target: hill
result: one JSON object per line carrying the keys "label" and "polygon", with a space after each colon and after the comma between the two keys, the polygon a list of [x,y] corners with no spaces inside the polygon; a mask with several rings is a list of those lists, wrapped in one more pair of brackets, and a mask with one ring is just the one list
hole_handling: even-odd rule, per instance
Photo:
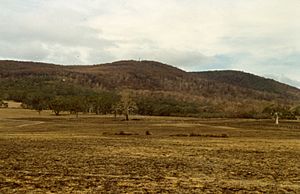
{"label": "hill", "polygon": [[272,79],[262,77],[254,75],[249,73],[238,71],[227,70],[225,71],[218,71],[196,72],[195,74],[204,79],[211,80],[220,83],[225,83],[236,86],[260,91],[273,93],[278,94],[283,94],[286,92],[290,93],[292,96],[294,95],[298,96],[299,90],[298,88],[292,87],[286,84],[281,83]]}
{"label": "hill", "polygon": [[37,91],[49,92],[50,91],[60,95],[75,95],[80,91],[119,91],[125,89],[129,89],[134,90],[137,96],[160,97],[189,102],[196,102],[209,109],[217,109],[220,111],[230,112],[256,110],[261,111],[263,107],[274,103],[293,105],[300,102],[300,90],[294,87],[269,79],[243,72],[235,71],[188,72],[179,69],[166,64],[153,61],[121,61],[105,64],[81,66],[67,66],[32,62],[12,61],[0,61],[0,86],[2,98],[20,100],[30,93]]}

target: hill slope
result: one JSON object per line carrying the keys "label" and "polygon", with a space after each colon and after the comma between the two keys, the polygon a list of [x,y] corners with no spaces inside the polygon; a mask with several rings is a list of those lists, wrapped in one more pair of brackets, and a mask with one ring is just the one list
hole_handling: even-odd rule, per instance
{"label": "hill slope", "polygon": [[2,91],[6,91],[9,87],[18,91],[27,86],[17,86],[17,80],[32,80],[32,85],[34,91],[34,85],[39,85],[39,89],[48,84],[55,83],[55,87],[61,84],[62,79],[68,84],[84,88],[89,88],[95,90],[119,90],[123,88],[129,88],[138,91],[158,92],[162,94],[166,94],[176,96],[191,96],[191,100],[194,96],[196,100],[203,99],[221,102],[228,102],[245,103],[245,100],[252,101],[262,101],[269,102],[280,101],[289,103],[300,102],[300,90],[296,88],[268,79],[247,73],[235,71],[192,72],[187,72],[171,66],[157,62],[151,61],[120,61],[106,64],[85,66],[66,66],[50,64],[30,62],[8,61],[0,61],[0,78]]}
{"label": "hill slope", "polygon": [[239,71],[226,70],[224,71],[214,71],[200,72],[194,73],[201,77],[201,78],[210,80],[215,81],[219,83],[225,83],[238,86],[241,87],[256,90],[280,94],[288,91],[296,94],[297,93],[299,92],[299,89],[290,86],[286,84],[281,83],[272,79],[265,78],[248,73],[243,72]]}

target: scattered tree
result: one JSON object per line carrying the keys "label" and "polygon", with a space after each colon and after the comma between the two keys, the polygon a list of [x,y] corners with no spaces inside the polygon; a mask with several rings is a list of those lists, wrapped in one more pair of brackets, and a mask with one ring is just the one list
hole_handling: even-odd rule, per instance
{"label": "scattered tree", "polygon": [[23,100],[23,107],[25,103],[25,107],[35,110],[36,110],[40,115],[41,111],[48,109],[48,103],[50,99],[51,98],[41,93],[31,93],[26,96],[25,100]]}
{"label": "scattered tree", "polygon": [[65,98],[66,97],[61,96],[58,96],[54,97],[54,98],[50,100],[49,105],[50,110],[51,110],[56,114],[54,115],[59,116],[60,112],[65,111],[67,111],[67,104]]}
{"label": "scattered tree", "polygon": [[129,119],[129,115],[137,109],[136,103],[134,101],[132,97],[132,92],[129,90],[123,90],[121,93],[121,97],[120,101],[116,107],[118,112],[119,110],[125,117],[126,121],[130,120]]}
{"label": "scattered tree", "polygon": [[86,110],[86,106],[84,102],[85,102],[84,98],[80,96],[70,96],[65,99],[65,110],[69,111],[71,115],[72,114],[75,114],[77,119],[79,116],[79,112],[84,112]]}
{"label": "scattered tree", "polygon": [[114,111],[114,106],[119,100],[119,96],[112,92],[100,92],[102,93],[98,93],[90,97],[89,98],[88,100],[93,111],[94,112],[97,114],[108,114]]}

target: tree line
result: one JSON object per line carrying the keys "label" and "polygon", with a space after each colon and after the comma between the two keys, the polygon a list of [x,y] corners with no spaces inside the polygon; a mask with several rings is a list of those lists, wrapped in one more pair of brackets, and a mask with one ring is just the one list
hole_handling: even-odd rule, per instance
{"label": "tree line", "polygon": [[[9,79],[0,81],[0,99],[13,100],[18,102],[22,102],[24,108],[34,109],[39,113],[44,110],[52,110],[55,115],[59,115],[63,112],[68,112],[77,116],[81,113],[108,114],[119,115],[124,115],[125,120],[129,119],[129,114],[134,114],[156,116],[184,116],[220,118],[273,118],[276,112],[280,118],[287,119],[294,119],[300,115],[300,106],[294,106],[283,103],[274,103],[259,101],[259,103],[254,103],[254,101],[242,101],[238,99],[225,100],[227,99],[205,97],[192,99],[183,94],[185,100],[180,97],[163,92],[159,94],[154,92],[138,92],[134,90],[108,91],[99,90],[96,88],[89,88],[60,79],[56,79],[45,76],[39,77],[29,77],[25,79]],[[3,108],[8,105],[1,100],[0,107]]]}
{"label": "tree line", "polygon": [[35,110],[39,113],[44,110],[52,110],[54,114],[58,116],[63,112],[68,112],[77,116],[78,117],[79,113],[92,113],[100,115],[112,114],[116,117],[118,115],[124,115],[125,120],[129,120],[129,115],[133,114],[155,116],[183,116],[206,117],[227,117],[250,118],[272,118],[277,114],[282,119],[296,119],[300,114],[300,106],[292,107],[286,105],[272,104],[265,107],[262,112],[254,111],[231,114],[223,112],[222,108],[217,108],[205,106],[196,102],[181,101],[170,97],[154,96],[141,96],[129,90],[124,90],[120,92],[105,91],[92,93],[82,93],[78,95],[48,95],[41,93],[29,93],[22,101],[23,107]]}
{"label": "tree line", "polygon": [[189,102],[181,102],[171,98],[163,97],[155,97],[139,96],[128,90],[124,90],[120,92],[111,92],[105,91],[85,94],[73,95],[51,95],[39,92],[27,94],[23,100],[22,98],[22,107],[35,110],[40,114],[44,110],[52,110],[54,114],[58,116],[63,112],[68,112],[77,115],[81,112],[84,113],[104,114],[124,115],[125,119],[129,121],[129,115],[134,114],[156,116],[187,116],[196,115],[199,111],[196,104]]}

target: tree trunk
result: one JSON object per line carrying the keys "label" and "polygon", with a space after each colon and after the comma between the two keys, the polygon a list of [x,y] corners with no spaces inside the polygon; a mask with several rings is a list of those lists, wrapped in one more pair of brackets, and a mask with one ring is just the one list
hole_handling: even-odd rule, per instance
{"label": "tree trunk", "polygon": [[115,109],[114,114],[114,118],[116,121],[117,115],[117,111]]}

